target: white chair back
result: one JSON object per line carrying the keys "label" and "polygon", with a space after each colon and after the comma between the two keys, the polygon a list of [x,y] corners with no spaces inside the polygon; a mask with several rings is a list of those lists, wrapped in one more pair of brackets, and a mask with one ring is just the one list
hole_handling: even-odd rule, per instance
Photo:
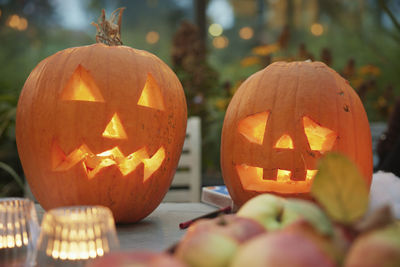
{"label": "white chair back", "polygon": [[201,121],[199,117],[188,117],[186,136],[182,152],[176,172],[169,191],[163,200],[165,202],[200,202],[201,180]]}

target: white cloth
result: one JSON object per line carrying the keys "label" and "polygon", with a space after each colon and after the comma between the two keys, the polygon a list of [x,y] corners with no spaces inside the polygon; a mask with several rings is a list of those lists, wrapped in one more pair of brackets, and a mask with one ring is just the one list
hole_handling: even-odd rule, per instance
{"label": "white cloth", "polygon": [[400,219],[400,178],[391,173],[381,172],[383,171],[379,171],[373,174],[372,182],[370,192],[370,197],[369,212],[370,212],[386,204],[390,205],[393,213],[397,219]]}

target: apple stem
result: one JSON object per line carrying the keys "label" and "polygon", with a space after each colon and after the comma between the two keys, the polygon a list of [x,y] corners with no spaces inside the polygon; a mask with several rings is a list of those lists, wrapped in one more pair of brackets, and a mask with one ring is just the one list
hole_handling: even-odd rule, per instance
{"label": "apple stem", "polygon": [[276,218],[278,222],[282,222],[283,212],[283,208],[281,208],[278,213]]}
{"label": "apple stem", "polygon": [[227,225],[227,222],[224,215],[223,217],[223,214],[220,214],[218,217],[218,225],[223,226]]}

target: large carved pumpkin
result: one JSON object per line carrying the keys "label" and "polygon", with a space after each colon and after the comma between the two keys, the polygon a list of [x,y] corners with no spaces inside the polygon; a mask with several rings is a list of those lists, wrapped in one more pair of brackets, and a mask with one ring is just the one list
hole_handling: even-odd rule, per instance
{"label": "large carved pumpkin", "polygon": [[185,136],[187,115],[185,98],[181,84],[170,68],[157,57],[147,52],[120,45],[99,44],[66,49],[46,58],[32,71],[25,84],[20,96],[17,112],[16,135],[19,154],[25,174],[34,195],[42,206],[46,209],[69,205],[105,205],[113,211],[116,221],[130,222],[137,221],[146,216],[158,206],[170,186],[181,152]]}
{"label": "large carved pumpkin", "polygon": [[363,175],[369,187],[372,175],[372,151],[370,129],[365,111],[357,94],[341,76],[321,62],[277,62],[254,74],[244,82],[235,94],[227,110],[222,131],[221,158],[221,166],[225,183],[235,203],[240,205],[258,193],[269,192],[289,196],[307,197],[316,173],[316,162],[326,152],[332,150],[340,151],[348,156],[356,163]]}

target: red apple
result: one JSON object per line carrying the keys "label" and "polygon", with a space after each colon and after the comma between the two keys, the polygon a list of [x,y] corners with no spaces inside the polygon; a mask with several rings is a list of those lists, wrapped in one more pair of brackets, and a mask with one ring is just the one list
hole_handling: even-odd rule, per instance
{"label": "red apple", "polygon": [[242,218],[235,215],[225,215],[214,219],[202,220],[198,221],[191,225],[176,249],[175,256],[183,261],[190,266],[227,266],[241,243],[251,239],[258,235],[266,232],[265,228],[260,224],[254,220],[246,218]]}
{"label": "red apple", "polygon": [[336,266],[335,262],[325,253],[324,249],[320,248],[316,243],[308,238],[303,234],[295,231],[279,230],[263,234],[253,239],[242,245],[233,259],[231,266],[236,267],[248,266],[255,267],[308,267],[312,266],[325,267],[332,267]]}
{"label": "red apple", "polygon": [[127,251],[125,252],[115,252],[107,254],[102,257],[89,262],[86,266],[89,267],[111,267],[109,266],[118,267],[134,266],[153,267],[161,267],[159,266],[168,267],[185,267],[186,265],[170,255],[165,253],[161,253],[146,251],[135,251],[131,252]]}
{"label": "red apple", "polygon": [[320,249],[331,259],[338,264],[342,264],[344,260],[345,255],[348,248],[348,244],[341,235],[341,232],[337,232],[336,230],[331,234],[323,234],[315,228],[313,224],[308,221],[304,220],[299,220],[285,227],[282,231],[288,232],[292,232],[301,235],[311,241]]}
{"label": "red apple", "polygon": [[191,234],[195,231],[208,231],[217,232],[227,236],[231,237],[240,243],[242,243],[248,240],[261,233],[267,232],[261,224],[256,221],[252,219],[237,216],[233,214],[225,215],[212,219],[202,220],[195,223],[188,231],[187,235]]}
{"label": "red apple", "polygon": [[394,224],[362,234],[356,239],[350,249],[345,262],[345,267],[373,267],[377,266],[388,267],[396,267],[400,266],[400,223],[394,223]]}
{"label": "red apple", "polygon": [[239,246],[239,243],[231,237],[220,233],[214,233],[210,230],[205,232],[197,232],[189,238],[184,238],[179,244],[175,253],[175,256],[189,266],[194,267],[202,267],[204,266],[211,267],[228,266],[232,258]]}

